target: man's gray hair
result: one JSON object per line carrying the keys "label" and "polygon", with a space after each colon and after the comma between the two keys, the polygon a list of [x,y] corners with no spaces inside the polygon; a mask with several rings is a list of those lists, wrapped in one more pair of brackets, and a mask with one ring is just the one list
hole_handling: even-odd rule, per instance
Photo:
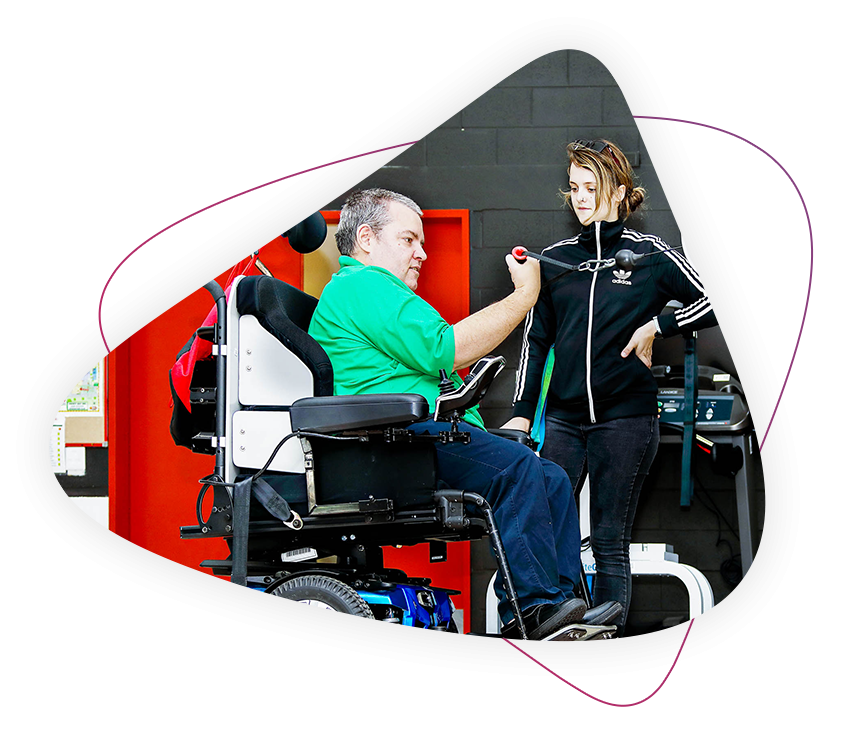
{"label": "man's gray hair", "polygon": [[342,207],[339,225],[335,237],[340,254],[350,256],[355,250],[357,230],[363,225],[368,225],[377,236],[392,219],[387,205],[392,202],[403,204],[422,217],[423,213],[419,206],[409,198],[401,194],[378,188],[354,191],[347,199]]}

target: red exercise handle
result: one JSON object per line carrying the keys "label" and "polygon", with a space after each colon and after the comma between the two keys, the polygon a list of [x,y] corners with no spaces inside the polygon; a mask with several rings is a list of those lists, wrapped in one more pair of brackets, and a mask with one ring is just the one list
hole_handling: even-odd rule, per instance
{"label": "red exercise handle", "polygon": [[522,246],[518,246],[512,249],[512,256],[517,260],[521,262],[525,261],[527,257],[527,249]]}

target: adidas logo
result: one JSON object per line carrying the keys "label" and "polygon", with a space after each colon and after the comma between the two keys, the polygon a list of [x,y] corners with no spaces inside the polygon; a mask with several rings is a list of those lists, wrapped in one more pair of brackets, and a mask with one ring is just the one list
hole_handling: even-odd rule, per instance
{"label": "adidas logo", "polygon": [[612,283],[631,286],[632,282],[626,280],[630,278],[632,271],[627,271],[620,269],[616,269],[613,273],[616,278],[612,279]]}

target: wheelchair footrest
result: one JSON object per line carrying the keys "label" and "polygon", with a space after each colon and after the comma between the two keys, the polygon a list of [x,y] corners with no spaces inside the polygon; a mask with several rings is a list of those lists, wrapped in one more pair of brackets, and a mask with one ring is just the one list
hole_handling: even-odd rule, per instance
{"label": "wheelchair footrest", "polygon": [[572,624],[562,628],[550,635],[544,638],[545,641],[584,641],[591,640],[608,639],[613,637],[617,631],[617,627],[612,625],[608,626],[577,624]]}

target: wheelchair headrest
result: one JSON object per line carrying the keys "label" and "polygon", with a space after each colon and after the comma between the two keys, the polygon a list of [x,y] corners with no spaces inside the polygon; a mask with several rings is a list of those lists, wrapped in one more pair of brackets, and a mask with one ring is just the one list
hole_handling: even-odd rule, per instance
{"label": "wheelchair headrest", "polygon": [[323,348],[306,333],[318,301],[315,298],[284,282],[269,276],[248,276],[238,282],[236,296],[236,307],[240,315],[253,315],[263,327],[301,360],[311,371],[314,378],[314,396],[333,395],[333,372],[331,363]]}

